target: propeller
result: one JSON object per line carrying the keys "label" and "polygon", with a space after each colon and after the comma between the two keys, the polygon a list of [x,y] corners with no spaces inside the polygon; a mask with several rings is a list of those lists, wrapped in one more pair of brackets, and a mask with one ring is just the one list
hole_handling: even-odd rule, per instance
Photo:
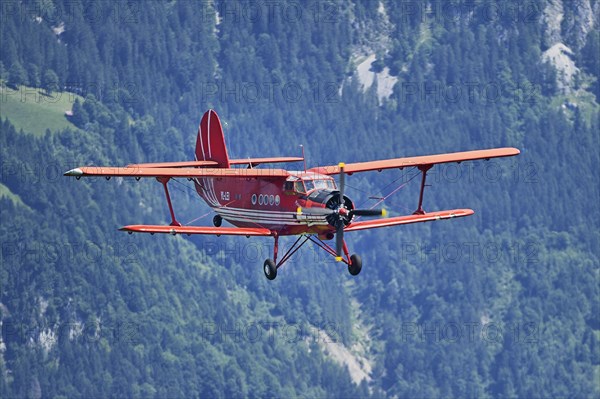
{"label": "propeller", "polygon": [[347,209],[344,197],[345,187],[345,164],[340,162],[339,166],[340,172],[339,184],[340,186],[336,205],[334,202],[334,209],[328,207],[322,208],[315,207],[307,208],[298,207],[297,210],[298,215],[304,214],[312,216],[325,216],[328,220],[335,228],[336,260],[341,262],[342,258],[344,237],[344,228],[351,221],[354,216],[361,216],[370,217],[387,216],[386,209]]}
{"label": "propeller", "polygon": [[336,244],[336,260],[341,262],[343,249],[344,240],[343,236],[346,223],[351,221],[354,216],[362,216],[371,217],[382,216],[386,217],[387,213],[385,209],[354,209],[348,210],[345,206],[344,196],[345,184],[345,170],[344,172],[345,164],[343,163],[339,163],[340,175],[339,205],[337,212],[338,217],[335,223],[336,233],[335,232]]}
{"label": "propeller", "polygon": [[351,215],[347,211],[344,200],[345,180],[344,163],[339,163],[340,173],[340,183],[339,198],[338,202],[339,206],[338,211],[338,218],[335,224],[336,231],[335,235],[336,243],[336,260],[341,262],[342,258],[342,253],[344,240],[343,239],[343,234],[345,223],[344,216],[348,216],[348,220],[351,220]]}

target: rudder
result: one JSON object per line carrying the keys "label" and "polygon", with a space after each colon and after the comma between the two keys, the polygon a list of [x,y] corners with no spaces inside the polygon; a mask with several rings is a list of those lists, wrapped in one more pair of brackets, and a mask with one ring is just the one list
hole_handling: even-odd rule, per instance
{"label": "rudder", "polygon": [[196,160],[200,161],[209,160],[218,162],[218,167],[225,168],[229,168],[230,166],[221,123],[217,114],[214,110],[210,109],[203,115],[199,126],[195,152]]}

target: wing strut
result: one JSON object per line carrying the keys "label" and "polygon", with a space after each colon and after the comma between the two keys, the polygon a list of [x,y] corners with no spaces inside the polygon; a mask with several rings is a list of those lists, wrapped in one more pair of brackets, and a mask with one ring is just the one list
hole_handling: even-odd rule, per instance
{"label": "wing strut", "polygon": [[413,215],[422,215],[426,214],[422,207],[424,191],[426,179],[426,177],[428,170],[432,168],[433,164],[429,164],[427,165],[422,165],[418,167],[419,169],[422,173],[422,178],[420,190],[419,201],[417,210],[413,212]]}
{"label": "wing strut", "polygon": [[157,180],[162,184],[164,188],[167,201],[172,221],[170,225],[173,226],[183,226],[176,219],[172,205],[169,192],[167,185],[167,184],[170,179],[169,177],[157,177]]}

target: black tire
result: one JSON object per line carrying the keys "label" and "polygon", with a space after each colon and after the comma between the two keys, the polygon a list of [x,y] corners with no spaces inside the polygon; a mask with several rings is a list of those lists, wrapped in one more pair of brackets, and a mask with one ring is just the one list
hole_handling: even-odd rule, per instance
{"label": "black tire", "polygon": [[276,279],[277,273],[277,268],[274,261],[271,259],[266,259],[264,263],[263,270],[264,273],[267,279],[272,280]]}
{"label": "black tire", "polygon": [[361,271],[362,267],[362,261],[360,256],[356,254],[352,254],[350,258],[351,262],[352,263],[348,265],[348,270],[350,274],[354,276],[358,275]]}
{"label": "black tire", "polygon": [[213,218],[213,223],[215,227],[220,227],[222,224],[222,217],[219,215],[215,215]]}

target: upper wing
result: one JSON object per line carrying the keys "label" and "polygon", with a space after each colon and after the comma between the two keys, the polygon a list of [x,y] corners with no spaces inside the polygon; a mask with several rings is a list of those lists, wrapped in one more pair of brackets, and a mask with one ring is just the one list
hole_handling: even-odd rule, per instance
{"label": "upper wing", "polygon": [[88,176],[100,176],[111,177],[115,176],[140,178],[143,177],[182,177],[191,178],[214,177],[284,177],[290,176],[288,172],[282,169],[255,169],[251,168],[247,169],[237,168],[189,168],[167,167],[140,167],[136,166],[120,167],[82,167],[70,170],[63,175],[68,176],[73,176],[77,177]]}
{"label": "upper wing", "polygon": [[345,228],[343,232],[355,231],[376,228],[415,223],[463,217],[474,214],[473,209],[457,209],[453,210],[447,210],[431,212],[421,215],[411,215],[364,221],[360,221],[352,223]]}
{"label": "upper wing", "polygon": [[255,166],[259,164],[268,163],[281,163],[300,162],[305,159],[298,157],[266,157],[264,158],[257,158],[237,159],[233,159],[229,161],[231,165],[239,165],[246,164]]}
{"label": "upper wing", "polygon": [[[513,156],[517,155],[521,152],[516,148],[508,147],[506,148],[500,148],[481,150],[431,155],[390,159],[356,163],[346,163],[344,167],[344,171],[349,174],[356,172],[360,172],[395,168],[414,167],[424,166],[444,163],[468,161]],[[340,168],[337,164],[332,166],[327,166],[314,168],[310,171],[328,175],[340,174]]]}
{"label": "upper wing", "polygon": [[[182,161],[180,162],[169,162],[153,163],[131,164],[126,167],[131,168],[139,167],[150,168],[183,168],[187,167],[190,168],[194,167],[196,168],[213,167],[218,166],[218,162],[212,161]],[[246,164],[254,166],[266,163],[282,163],[303,161],[303,158],[295,157],[267,157],[265,158],[258,158],[236,159],[229,160],[230,165],[242,165]]]}
{"label": "upper wing", "polygon": [[149,163],[133,164],[127,165],[127,168],[177,168],[194,167],[199,168],[210,167],[210,166],[214,167],[218,166],[218,162],[212,161],[182,161],[178,162],[169,162],[153,163]]}
{"label": "upper wing", "polygon": [[190,235],[194,234],[209,235],[213,235],[256,236],[268,236],[272,235],[271,230],[264,228],[248,228],[226,227],[190,226],[175,226],[153,225],[129,225],[118,229],[122,231],[141,233],[148,233],[152,234],[159,233],[163,233],[175,235],[178,234],[185,234]]}

